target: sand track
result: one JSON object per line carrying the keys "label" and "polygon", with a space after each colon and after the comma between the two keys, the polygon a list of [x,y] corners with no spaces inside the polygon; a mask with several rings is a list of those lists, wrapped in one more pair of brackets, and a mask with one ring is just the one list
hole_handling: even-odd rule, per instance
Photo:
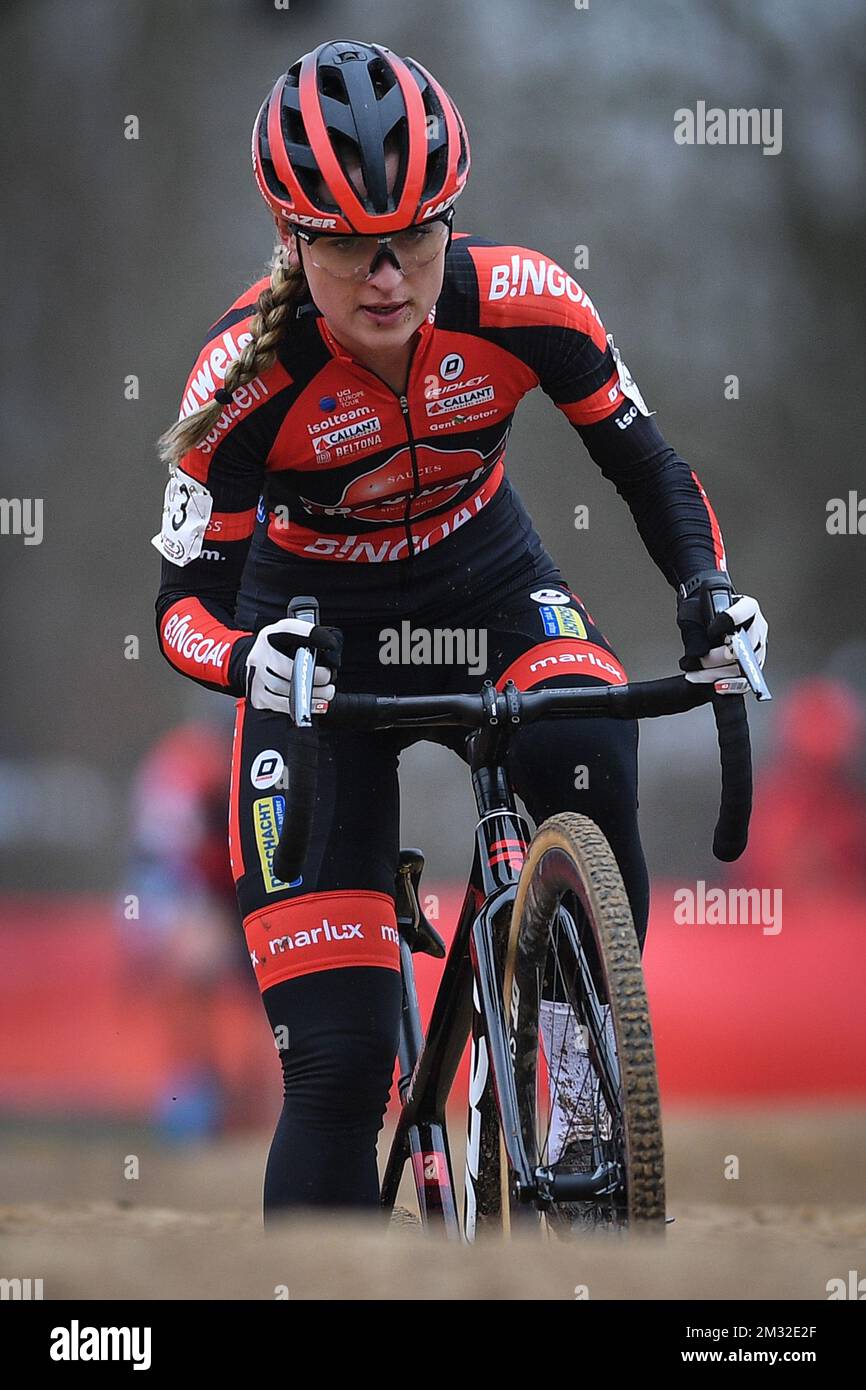
{"label": "sand track", "polygon": [[[570,1243],[526,1239],[461,1247],[425,1235],[416,1225],[334,1217],[292,1218],[280,1229],[263,1234],[258,1207],[268,1135],[191,1151],[166,1151],[122,1135],[88,1139],[20,1133],[7,1135],[0,1177],[0,1276],[43,1278],[45,1298],[270,1299],[285,1285],[292,1299],[525,1299],[574,1299],[576,1286],[587,1286],[590,1298],[826,1298],[826,1281],[866,1267],[866,1113],[849,1111],[791,1115],[742,1114],[676,1118],[666,1126],[671,1224],[663,1241],[585,1237]],[[142,1178],[132,1183],[118,1176],[129,1153],[138,1154]],[[724,1179],[724,1161],[733,1153],[740,1159],[740,1179]]]}

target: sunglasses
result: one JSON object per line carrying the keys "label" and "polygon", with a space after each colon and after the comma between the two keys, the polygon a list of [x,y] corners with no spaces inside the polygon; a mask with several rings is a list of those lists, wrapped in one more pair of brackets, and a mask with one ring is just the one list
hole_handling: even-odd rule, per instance
{"label": "sunglasses", "polygon": [[293,223],[288,223],[289,229],[310,247],[309,258],[313,265],[338,279],[367,280],[374,272],[374,268],[381,255],[391,255],[404,275],[431,262],[447,242],[453,210],[442,217],[383,236],[347,235],[328,233],[313,233]]}

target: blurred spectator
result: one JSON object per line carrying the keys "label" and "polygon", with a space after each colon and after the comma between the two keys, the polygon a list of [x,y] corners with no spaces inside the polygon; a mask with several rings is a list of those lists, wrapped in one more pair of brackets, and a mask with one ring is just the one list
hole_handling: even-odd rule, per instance
{"label": "blurred spectator", "polygon": [[227,992],[247,991],[252,1011],[258,1002],[238,911],[228,852],[227,817],[230,747],[225,735],[204,723],[187,723],[168,732],[148,752],[138,770],[132,792],[129,891],[138,897],[138,918],[122,922],[127,968],[126,989],[149,991],[158,1001],[166,1032],[170,1063],[164,1090],[154,1118],[166,1136],[179,1139],[206,1137],[250,1121],[255,1107],[256,1080],[231,1092],[218,1065],[220,1011]]}
{"label": "blurred spectator", "polygon": [[818,677],[800,680],[780,703],[775,757],[756,775],[754,808],[748,848],[735,867],[737,880],[763,886],[780,885],[790,892],[838,891],[862,894],[866,888],[866,794],[860,772],[865,713],[859,697],[841,681]]}

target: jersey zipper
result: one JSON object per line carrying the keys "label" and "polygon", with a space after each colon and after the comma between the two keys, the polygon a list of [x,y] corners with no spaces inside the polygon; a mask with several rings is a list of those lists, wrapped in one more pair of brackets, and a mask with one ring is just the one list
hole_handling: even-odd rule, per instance
{"label": "jersey zipper", "polygon": [[[415,554],[410,521],[411,503],[420,491],[420,478],[417,459],[416,442],[412,431],[408,397],[406,393],[396,392],[377,372],[352,358],[350,354],[346,354],[357,372],[366,373],[374,377],[389,389],[398,399],[404,420],[412,465],[414,491],[407,496],[403,521],[407,544],[407,558],[410,563],[414,560]],[[407,370],[407,386],[411,379],[412,371],[419,344],[416,342],[413,346]]]}
{"label": "jersey zipper", "polygon": [[412,432],[408,398],[405,394],[400,394],[399,400],[404,419],[412,464],[414,491],[407,496],[404,515],[404,525],[407,541],[407,558],[410,562],[415,558],[414,545],[412,537],[410,515],[413,496],[417,496],[420,490],[420,480],[417,461],[416,442]]}

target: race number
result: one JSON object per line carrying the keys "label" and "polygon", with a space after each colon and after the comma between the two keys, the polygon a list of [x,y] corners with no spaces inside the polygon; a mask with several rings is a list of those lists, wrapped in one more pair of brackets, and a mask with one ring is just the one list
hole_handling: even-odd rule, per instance
{"label": "race number", "polygon": [[620,389],[623,395],[633,402],[644,417],[656,413],[649,410],[635,381],[626,365],[623,361],[619,350],[615,345],[612,335],[608,334],[607,340],[616,365]]}
{"label": "race number", "polygon": [[164,557],[182,567],[200,556],[204,535],[213,509],[213,498],[208,488],[177,468],[169,479],[165,492],[161,532],[152,538],[152,543]]}

